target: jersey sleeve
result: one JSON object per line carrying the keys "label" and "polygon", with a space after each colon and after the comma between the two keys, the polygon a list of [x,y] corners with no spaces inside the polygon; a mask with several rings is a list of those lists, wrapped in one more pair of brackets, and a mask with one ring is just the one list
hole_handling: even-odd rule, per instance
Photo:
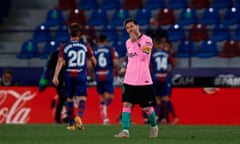
{"label": "jersey sleeve", "polygon": [[112,59],[117,59],[118,58],[118,54],[114,49],[112,46],[110,49],[111,51]]}

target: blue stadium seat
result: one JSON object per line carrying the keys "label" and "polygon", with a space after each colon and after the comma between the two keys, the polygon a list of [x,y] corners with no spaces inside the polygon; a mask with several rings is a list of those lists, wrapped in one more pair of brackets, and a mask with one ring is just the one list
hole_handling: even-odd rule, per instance
{"label": "blue stadium seat", "polygon": [[46,43],[43,49],[43,51],[40,55],[40,58],[45,59],[49,57],[49,55],[59,47],[59,44],[55,41],[50,41]]}
{"label": "blue stadium seat", "polygon": [[78,6],[79,9],[88,10],[92,10],[97,9],[99,4],[98,5],[98,0],[80,0]]}
{"label": "blue stadium seat", "polygon": [[185,40],[185,35],[184,31],[180,25],[176,24],[171,26],[170,26],[167,32],[168,40],[170,41],[174,41]]}
{"label": "blue stadium seat", "polygon": [[46,42],[52,39],[52,38],[51,34],[50,29],[47,25],[43,24],[39,25],[35,28],[33,35],[33,40],[37,42]]}
{"label": "blue stadium seat", "polygon": [[119,9],[114,11],[112,19],[110,23],[113,27],[122,27],[123,25],[124,20],[130,17],[129,11],[124,9]]}
{"label": "blue stadium seat", "polygon": [[229,30],[227,26],[223,24],[218,24],[214,26],[211,37],[210,39],[216,41],[222,41],[231,39],[230,31]]}
{"label": "blue stadium seat", "polygon": [[215,42],[210,40],[205,40],[207,41],[203,41],[197,54],[196,53],[196,57],[203,58],[209,58],[211,57],[218,56],[219,52],[218,54],[218,49],[216,44]]}
{"label": "blue stadium seat", "polygon": [[120,0],[102,0],[100,7],[101,9],[108,10],[119,9],[121,5]]}
{"label": "blue stadium seat", "polygon": [[56,26],[64,24],[64,19],[62,11],[59,9],[50,9],[47,13],[45,21],[45,24],[49,26],[49,27]]}
{"label": "blue stadium seat", "polygon": [[107,13],[105,10],[101,9],[97,9],[95,10],[94,10],[90,16],[89,21],[88,19],[88,24],[96,27],[99,26],[103,26],[108,24],[109,22],[108,18]]}
{"label": "blue stadium seat", "polygon": [[184,9],[188,7],[188,0],[168,0],[168,8],[175,9]]}
{"label": "blue stadium seat", "polygon": [[178,20],[177,23],[183,26],[192,25],[192,24],[196,24],[198,23],[198,19],[197,14],[195,9],[187,8],[183,10],[181,11],[183,12],[181,12]]}
{"label": "blue stadium seat", "polygon": [[110,25],[106,25],[108,26],[104,26],[101,31],[101,33],[106,35],[109,42],[110,41],[117,41],[119,38],[117,30]]}
{"label": "blue stadium seat", "polygon": [[135,18],[138,22],[140,25],[149,25],[150,20],[152,16],[151,17],[151,13],[148,9],[142,8],[144,9],[138,9],[136,13]]}
{"label": "blue stadium seat", "polygon": [[36,57],[38,57],[39,53],[39,50],[36,42],[32,39],[31,39],[29,40],[28,40],[24,42],[23,43],[21,47],[20,52],[21,53],[17,54],[17,58],[22,59],[30,59]]}
{"label": "blue stadium seat", "polygon": [[225,13],[223,20],[222,24],[223,23],[226,25],[234,25],[239,23],[240,21],[240,9],[239,9],[235,7],[231,7],[233,8],[228,8]]}
{"label": "blue stadium seat", "polygon": [[234,31],[233,38],[234,40],[239,41],[240,41],[240,24],[238,24],[238,25]]}
{"label": "blue stadium seat", "polygon": [[195,46],[193,42],[186,40],[185,41],[181,41],[179,45],[177,50],[176,55],[178,58],[188,58],[196,55],[195,48]]}
{"label": "blue stadium seat", "polygon": [[58,42],[56,43],[61,43],[69,39],[68,28],[66,25],[61,25],[63,26],[59,26],[57,29],[56,33],[55,34],[54,41]]}
{"label": "blue stadium seat", "polygon": [[164,0],[147,0],[143,7],[150,10],[156,9],[163,8],[165,7],[165,3]]}
{"label": "blue stadium seat", "polygon": [[127,41],[125,40],[129,39],[129,35],[126,30],[123,30],[120,38],[122,41]]}
{"label": "blue stadium seat", "polygon": [[201,24],[204,24],[208,26],[208,25],[212,25],[219,24],[220,22],[220,18],[219,14],[218,9],[212,8],[207,8],[205,9],[204,9],[201,20],[200,21]]}
{"label": "blue stadium seat", "polygon": [[212,5],[214,8],[221,9],[228,8],[232,7],[232,0],[212,0]]}

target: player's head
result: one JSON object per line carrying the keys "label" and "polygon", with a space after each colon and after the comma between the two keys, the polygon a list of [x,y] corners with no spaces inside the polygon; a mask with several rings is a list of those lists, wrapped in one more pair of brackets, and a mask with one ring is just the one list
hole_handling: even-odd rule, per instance
{"label": "player's head", "polygon": [[162,47],[162,43],[160,37],[154,37],[153,40],[153,44],[154,48],[157,48],[158,49]]}
{"label": "player's head", "polygon": [[72,23],[69,27],[69,35],[72,37],[79,37],[80,35],[80,28],[79,24],[75,23]]}
{"label": "player's head", "polygon": [[128,18],[130,19],[126,19],[124,22],[124,25],[126,29],[127,32],[130,33],[134,32],[135,33],[139,33],[140,31],[139,25],[137,21],[135,19],[131,18]]}
{"label": "player's head", "polygon": [[6,69],[3,71],[2,78],[2,83],[5,85],[10,85],[12,81],[13,75],[12,71],[8,69]]}
{"label": "player's head", "polygon": [[107,42],[107,36],[104,34],[100,34],[98,38],[98,42],[100,43],[104,43]]}

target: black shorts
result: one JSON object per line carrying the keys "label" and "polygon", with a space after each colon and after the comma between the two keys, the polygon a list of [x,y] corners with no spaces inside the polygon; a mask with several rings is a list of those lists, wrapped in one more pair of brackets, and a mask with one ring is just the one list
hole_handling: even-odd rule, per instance
{"label": "black shorts", "polygon": [[122,93],[122,102],[128,102],[134,104],[139,104],[140,107],[146,107],[155,105],[155,99],[153,90],[153,86],[152,85],[138,86],[134,86],[126,84],[123,84]]}

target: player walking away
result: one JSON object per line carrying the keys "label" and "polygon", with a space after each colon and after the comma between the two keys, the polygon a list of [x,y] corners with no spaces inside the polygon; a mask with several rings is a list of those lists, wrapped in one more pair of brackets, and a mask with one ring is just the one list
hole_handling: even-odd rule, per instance
{"label": "player walking away", "polygon": [[170,52],[170,45],[164,41],[164,36],[161,38],[155,38],[153,39],[154,47],[152,54],[151,61],[152,71],[152,77],[154,88],[154,92],[156,100],[156,104],[155,109],[158,119],[158,121],[162,124],[166,124],[168,121],[168,114],[172,112],[174,119],[173,123],[177,123],[177,118],[175,113],[171,102],[169,96],[170,98],[171,92],[171,70],[172,66],[175,66],[176,62],[173,56]]}
{"label": "player walking away", "polygon": [[140,30],[138,22],[134,19],[128,19],[124,21],[124,25],[130,37],[126,42],[126,45],[128,57],[128,61],[126,71],[124,78],[123,90],[122,99],[123,104],[122,115],[122,131],[113,136],[119,138],[129,138],[129,130],[131,121],[131,117],[132,107],[135,104],[139,104],[142,109],[147,113],[148,117],[151,127],[149,138],[154,138],[158,137],[158,126],[156,120],[156,115],[153,106],[155,102],[152,83],[153,84],[151,77],[150,70],[149,66],[150,66],[151,53],[153,44],[152,43],[152,39],[146,35],[142,34]]}
{"label": "player walking away", "polygon": [[[63,117],[62,114],[63,107],[65,106],[66,102],[66,98],[64,90],[64,68],[63,66],[61,70],[60,70],[58,78],[59,82],[59,83],[55,88],[57,92],[57,97],[58,98],[54,97],[51,103],[51,109],[55,109],[54,108],[56,105],[56,109],[54,113],[55,122],[58,123],[67,122],[67,118]],[[47,61],[47,63],[45,67],[39,82],[39,88],[40,92],[44,91],[46,87],[50,85],[50,82],[53,78],[54,73],[58,58],[59,52],[59,48],[58,48],[51,54]]]}
{"label": "player walking away", "polygon": [[[74,124],[76,123],[76,125],[79,130],[83,130],[84,129],[83,124],[81,119],[85,110],[85,106],[87,93],[87,76],[86,72],[87,68],[87,57],[91,61],[94,66],[96,63],[96,61],[93,55],[93,53],[90,47],[86,44],[79,40],[80,32],[80,28],[78,24],[74,23],[69,26],[69,29],[70,41],[66,42],[60,49],[58,61],[56,66],[55,73],[53,78],[53,82],[56,87],[59,83],[58,76],[61,69],[65,64],[65,91],[67,99],[67,113],[69,126],[66,128],[69,130],[74,130],[75,128]],[[74,95],[76,99],[78,104],[78,113],[76,117],[74,119]]]}
{"label": "player walking away", "polygon": [[100,96],[100,111],[104,126],[109,124],[109,120],[107,112],[108,107],[112,102],[114,90],[114,83],[113,77],[114,79],[114,73],[116,73],[118,69],[118,57],[113,47],[108,46],[108,43],[106,35],[101,34],[98,39],[98,44],[96,48],[94,50],[94,55],[97,61],[97,64],[95,68],[95,72],[97,85],[97,91]]}

